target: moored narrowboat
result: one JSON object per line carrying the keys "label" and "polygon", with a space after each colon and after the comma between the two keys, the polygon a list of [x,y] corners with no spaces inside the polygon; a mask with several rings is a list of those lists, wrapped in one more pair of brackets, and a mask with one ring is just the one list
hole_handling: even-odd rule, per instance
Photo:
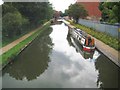
{"label": "moored narrowboat", "polygon": [[90,52],[95,50],[95,42],[94,38],[93,38],[88,35],[86,35],[88,34],[83,31],[79,29],[75,28],[69,28],[69,32],[74,38],[78,40],[80,44],[81,44],[84,51],[89,51]]}

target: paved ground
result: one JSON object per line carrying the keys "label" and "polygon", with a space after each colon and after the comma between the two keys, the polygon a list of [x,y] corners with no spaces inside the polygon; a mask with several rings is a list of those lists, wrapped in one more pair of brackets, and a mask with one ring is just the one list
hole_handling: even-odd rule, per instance
{"label": "paved ground", "polygon": [[[120,52],[119,52],[111,47],[107,45],[99,40],[93,37],[95,40],[96,44],[96,48],[100,51],[112,61],[117,65],[120,67]],[[73,28],[75,27],[71,25],[66,21],[64,20],[63,22],[67,24],[69,27]],[[91,34],[90,36],[92,37]]]}
{"label": "paved ground", "polygon": [[[1,48],[0,49],[0,55],[1,55],[9,50],[15,46],[19,43],[24,40],[28,37],[32,35],[32,34],[38,30],[38,28],[25,35],[18,39],[7,45]],[[39,28],[40,28],[40,27],[39,26]]]}

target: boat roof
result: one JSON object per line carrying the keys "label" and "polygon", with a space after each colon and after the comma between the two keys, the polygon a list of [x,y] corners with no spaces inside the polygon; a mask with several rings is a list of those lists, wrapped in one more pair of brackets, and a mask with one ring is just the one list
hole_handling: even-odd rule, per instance
{"label": "boat roof", "polygon": [[87,37],[87,33],[79,29],[75,28],[75,31],[79,34],[81,34],[85,37]]}

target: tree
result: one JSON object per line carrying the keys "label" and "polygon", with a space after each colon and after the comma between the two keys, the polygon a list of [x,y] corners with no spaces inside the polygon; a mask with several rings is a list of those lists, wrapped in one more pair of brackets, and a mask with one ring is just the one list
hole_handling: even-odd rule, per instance
{"label": "tree", "polygon": [[64,13],[62,11],[61,13],[61,17],[68,16],[68,9],[66,9]]}
{"label": "tree", "polygon": [[16,11],[16,12],[13,13],[9,13],[5,14],[3,18],[2,17],[3,21],[2,19],[3,23],[2,22],[3,26],[2,24],[3,28],[3,32],[5,35],[6,33],[8,37],[11,38],[17,34],[19,34],[17,33],[21,34],[20,29],[23,24],[27,23],[27,19],[23,18],[21,14],[20,13]]}
{"label": "tree", "polygon": [[71,4],[69,7],[68,12],[68,14],[70,17],[74,17],[73,18],[76,22],[77,24],[78,22],[79,17],[80,18],[84,18],[88,15],[87,12],[82,5],[75,3],[76,4]]}
{"label": "tree", "polygon": [[7,13],[12,13],[18,10],[12,5],[12,3],[3,2],[5,3],[2,5],[2,16],[3,16]]}
{"label": "tree", "polygon": [[65,9],[65,11],[64,16],[68,16],[68,9]]}
{"label": "tree", "polygon": [[45,19],[49,20],[52,16],[53,12],[52,6],[47,2],[41,2],[43,3],[39,2],[31,2],[27,3],[25,2],[21,2],[17,3],[19,2],[14,2],[13,5],[16,9],[17,8],[20,13],[31,21],[29,22],[35,25],[40,24],[42,24]]}
{"label": "tree", "polygon": [[[30,3],[22,2],[5,2],[2,7],[3,8],[2,13],[2,18],[3,24],[2,22],[3,30],[3,39],[6,35],[11,38],[15,36],[15,35],[19,35],[21,34],[21,30],[24,31],[23,33],[27,31],[29,28],[34,27],[38,26],[38,25],[42,24],[46,21],[53,17],[53,10],[51,5],[47,2],[28,2]],[[28,26],[29,23],[29,27]]]}
{"label": "tree", "polygon": [[120,16],[119,18],[120,12],[119,13],[120,6],[120,2],[101,2],[99,6],[100,11],[101,9],[102,15],[102,21],[104,21],[112,24],[113,23],[120,23]]}

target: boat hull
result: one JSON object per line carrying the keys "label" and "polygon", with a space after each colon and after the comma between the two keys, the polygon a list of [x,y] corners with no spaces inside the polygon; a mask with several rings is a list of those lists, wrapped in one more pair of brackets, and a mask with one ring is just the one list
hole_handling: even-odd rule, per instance
{"label": "boat hull", "polygon": [[83,50],[86,51],[91,52],[95,50],[95,47],[91,47],[83,46]]}

